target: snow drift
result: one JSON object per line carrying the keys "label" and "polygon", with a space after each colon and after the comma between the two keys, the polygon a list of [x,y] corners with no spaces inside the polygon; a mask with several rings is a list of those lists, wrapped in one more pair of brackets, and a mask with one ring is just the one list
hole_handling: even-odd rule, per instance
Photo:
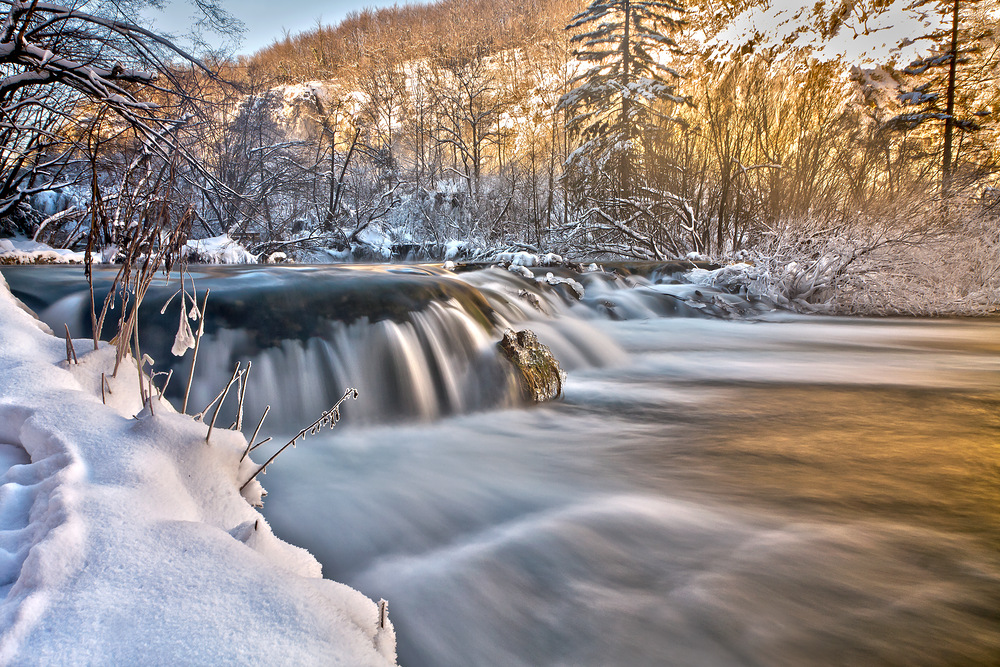
{"label": "snow drift", "polygon": [[[135,368],[102,385],[102,372],[110,376],[114,350],[107,347],[79,356],[79,364],[66,364],[65,345],[20,306],[0,277],[0,484],[0,663],[125,664],[299,664],[386,665],[395,663],[395,639],[392,626],[372,601],[344,585],[322,579],[319,564],[307,551],[276,539],[264,519],[237,491],[256,467],[249,459],[239,462],[247,441],[238,432],[215,429],[206,443],[207,426],[175,411],[164,400],[143,408]],[[79,353],[93,345],[82,340],[75,343]],[[247,490],[262,491],[254,481]]]}

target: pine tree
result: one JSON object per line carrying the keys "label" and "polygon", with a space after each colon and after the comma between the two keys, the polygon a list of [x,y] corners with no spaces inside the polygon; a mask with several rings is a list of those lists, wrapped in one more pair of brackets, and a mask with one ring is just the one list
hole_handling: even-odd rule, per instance
{"label": "pine tree", "polygon": [[680,103],[686,101],[677,93],[674,82],[680,74],[658,60],[666,53],[679,54],[678,46],[671,36],[684,24],[678,16],[685,10],[677,3],[641,0],[594,0],[585,10],[573,18],[567,30],[583,30],[570,40],[580,46],[574,54],[586,68],[570,83],[576,86],[560,100],[560,108],[568,112],[567,128],[581,143],[566,161],[571,180],[604,190],[610,195],[627,199],[641,191],[643,182],[642,157],[643,136],[655,131],[663,117],[661,101]]}
{"label": "pine tree", "polygon": [[950,190],[959,154],[955,145],[956,130],[969,134],[981,129],[983,123],[991,121],[990,101],[984,94],[991,90],[995,93],[1000,62],[997,56],[997,34],[991,15],[979,0],[920,0],[913,8],[932,11],[942,16],[941,28],[917,39],[930,41],[933,46],[929,54],[916,60],[902,71],[917,85],[901,92],[900,101],[906,106],[913,106],[915,110],[898,116],[891,121],[894,126],[910,129],[934,121],[942,122],[941,161],[941,187],[944,194]]}

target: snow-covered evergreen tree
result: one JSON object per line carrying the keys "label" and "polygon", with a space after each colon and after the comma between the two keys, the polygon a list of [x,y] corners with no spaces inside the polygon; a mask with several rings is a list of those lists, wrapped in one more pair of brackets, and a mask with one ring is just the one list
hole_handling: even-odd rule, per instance
{"label": "snow-covered evergreen tree", "polygon": [[594,0],[585,10],[574,17],[566,29],[581,31],[570,40],[579,46],[574,55],[584,67],[571,83],[576,86],[561,99],[560,108],[568,112],[567,128],[581,143],[566,161],[571,180],[627,199],[642,189],[642,136],[653,131],[663,115],[661,102],[683,103],[674,85],[679,73],[663,61],[680,50],[671,35],[681,28],[683,8],[679,3],[650,0]]}
{"label": "snow-covered evergreen tree", "polygon": [[911,78],[911,88],[900,93],[900,100],[909,110],[893,119],[892,124],[908,129],[930,122],[939,122],[943,125],[941,148],[941,174],[942,190],[948,191],[958,160],[959,147],[955,145],[955,129],[965,134],[980,129],[982,124],[991,120],[993,106],[997,103],[996,85],[1000,64],[996,27],[997,9],[979,0],[918,0],[912,8],[941,16],[942,20],[934,24],[935,29],[912,40],[928,42],[932,45],[930,53],[918,58],[902,71]]}

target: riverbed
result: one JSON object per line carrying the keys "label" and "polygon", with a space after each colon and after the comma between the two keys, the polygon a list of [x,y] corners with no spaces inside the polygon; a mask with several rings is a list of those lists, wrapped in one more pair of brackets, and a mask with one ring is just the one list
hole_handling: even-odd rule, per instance
{"label": "riverbed", "polygon": [[564,400],[544,407],[478,413],[421,424],[346,429],[305,446],[268,474],[266,514],[279,533],[316,554],[332,577],[391,602],[403,665],[995,665],[1000,651],[1000,326],[983,322],[791,318],[783,323],[671,319],[603,323],[601,330],[623,347],[628,357],[614,367],[570,372]]}
{"label": "riverbed", "polygon": [[[324,565],[324,575],[389,602],[402,665],[991,665],[1000,663],[1000,324],[995,320],[871,319],[808,317],[754,308],[706,313],[704,293],[657,279],[581,279],[592,301],[575,303],[561,284],[536,286],[498,271],[455,278],[428,268],[427,281],[461,280],[417,308],[420,317],[353,315],[267,347],[249,315],[245,330],[230,321],[206,341],[205,396],[232,370],[230,353],[247,355],[263,373],[250,415],[264,404],[284,404],[286,416],[265,427],[279,442],[305,424],[296,421],[348,385],[364,389],[340,426],[307,438],[268,468],[264,512],[278,536],[310,550]],[[533,328],[565,363],[568,374],[563,398],[537,407],[513,399],[492,347],[496,323]],[[400,293],[422,269],[405,269],[372,287]],[[69,307],[65,289],[45,313],[66,320]],[[297,274],[315,292],[328,270]],[[535,290],[543,310],[525,304],[521,290]],[[241,289],[254,291],[253,272],[243,271]],[[482,385],[499,382],[505,389],[484,391]],[[483,325],[483,311],[497,320]]]}

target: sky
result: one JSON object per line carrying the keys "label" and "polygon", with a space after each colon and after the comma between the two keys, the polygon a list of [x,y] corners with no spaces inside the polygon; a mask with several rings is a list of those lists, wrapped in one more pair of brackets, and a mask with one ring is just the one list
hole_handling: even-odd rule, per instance
{"label": "sky", "polygon": [[[334,25],[340,22],[348,13],[370,7],[376,8],[401,4],[395,0],[327,0],[321,3],[310,0],[219,0],[220,4],[234,17],[243,22],[246,28],[242,43],[235,52],[243,54],[250,54],[283,38],[285,29],[293,34],[313,29],[318,18],[326,25]],[[146,14],[157,31],[179,35],[189,33],[196,10],[187,0],[166,0],[163,10],[148,9]],[[220,40],[209,36],[209,41],[214,44]]]}

